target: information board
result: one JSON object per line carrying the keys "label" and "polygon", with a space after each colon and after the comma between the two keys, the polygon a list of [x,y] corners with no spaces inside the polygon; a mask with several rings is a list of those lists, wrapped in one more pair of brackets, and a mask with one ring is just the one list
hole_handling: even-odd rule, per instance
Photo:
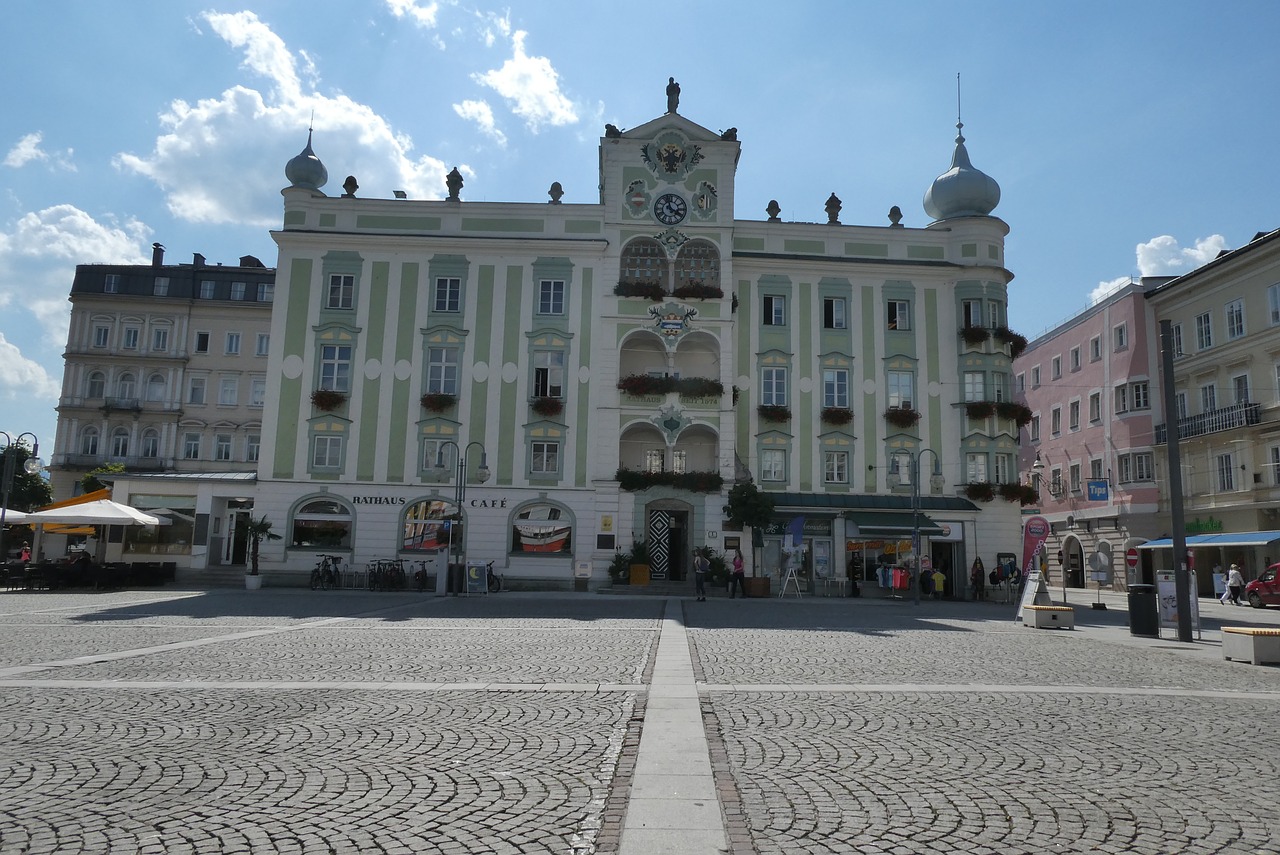
{"label": "information board", "polygon": [[466,593],[488,593],[486,566],[484,563],[474,562],[476,563],[468,563],[466,570]]}
{"label": "information board", "polygon": [[[1171,570],[1156,572],[1156,583],[1160,626],[1164,628],[1177,629],[1178,617],[1175,573]],[[1198,590],[1195,571],[1188,571],[1189,583],[1191,620],[1192,628],[1198,635],[1201,631],[1197,592]]]}

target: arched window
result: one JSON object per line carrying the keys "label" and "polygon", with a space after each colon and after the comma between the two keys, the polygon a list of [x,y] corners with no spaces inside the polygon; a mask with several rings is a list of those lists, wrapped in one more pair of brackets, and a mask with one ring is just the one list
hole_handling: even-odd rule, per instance
{"label": "arched window", "polygon": [[653,283],[668,288],[668,263],[665,251],[659,242],[651,238],[639,238],[628,243],[621,252],[619,282],[628,283]]}
{"label": "arched window", "polygon": [[92,427],[87,427],[82,431],[80,439],[80,454],[88,456],[96,456],[98,453],[98,448],[99,434],[97,429]]}
{"label": "arched window", "polygon": [[675,263],[675,288],[691,285],[720,288],[720,261],[718,249],[712,243],[696,240],[688,243],[680,250]]}
{"label": "arched window", "polygon": [[121,427],[115,429],[111,435],[111,443],[110,456],[114,459],[123,459],[128,456],[129,446],[129,431],[125,428]]}
{"label": "arched window", "polygon": [[547,503],[535,503],[519,509],[513,519],[511,553],[540,553],[571,554],[573,524],[568,512],[557,506]]}
{"label": "arched window", "polygon": [[449,547],[450,541],[451,517],[456,516],[456,506],[453,502],[440,499],[424,499],[407,506],[404,515],[403,537],[401,547],[402,551],[421,552],[435,551]]}
{"label": "arched window", "polygon": [[159,457],[159,443],[160,439],[158,431],[154,429],[148,429],[142,434],[141,456],[144,458],[149,458],[153,459]]}
{"label": "arched window", "polygon": [[135,397],[135,391],[136,387],[135,378],[132,373],[125,373],[120,376],[117,382],[117,397],[124,398],[131,398]]}
{"label": "arched window", "polygon": [[289,544],[294,547],[316,549],[347,549],[351,548],[353,518],[350,510],[345,504],[333,499],[309,499],[295,512],[292,522]]}
{"label": "arched window", "polygon": [[100,371],[93,371],[87,376],[86,385],[86,397],[92,399],[99,399],[104,397],[105,387],[105,375]]}
{"label": "arched window", "polygon": [[164,401],[165,391],[165,380],[162,374],[156,373],[149,376],[147,381],[146,394],[147,401],[152,402]]}

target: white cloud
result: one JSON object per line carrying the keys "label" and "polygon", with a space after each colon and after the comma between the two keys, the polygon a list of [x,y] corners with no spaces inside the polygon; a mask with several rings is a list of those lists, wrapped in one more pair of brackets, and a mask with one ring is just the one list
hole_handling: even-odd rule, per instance
{"label": "white cloud", "polygon": [[480,37],[486,47],[492,47],[499,38],[507,38],[511,34],[510,11],[501,15],[492,12],[478,11],[477,15],[480,19]]}
{"label": "white cloud", "polygon": [[76,171],[76,167],[72,159],[73,149],[68,148],[63,152],[58,152],[52,155],[39,147],[44,137],[42,133],[38,131],[22,137],[19,141],[8,153],[3,161],[3,165],[13,168],[20,168],[32,162],[50,163],[55,167],[68,171]]}
{"label": "white cloud", "polygon": [[[268,80],[265,93],[246,85],[233,86],[217,96],[193,104],[176,99],[159,118],[165,130],[149,154],[119,153],[114,160],[117,167],[149,178],[164,190],[169,211],[184,221],[273,227],[279,224],[280,199],[275,189],[285,185],[284,164],[305,146],[305,130],[315,118],[314,149],[330,171],[329,192],[338,192],[346,174],[355,174],[366,195],[390,197],[392,189],[403,189],[416,198],[442,198],[445,190],[443,161],[427,156],[413,157],[413,142],[370,107],[343,95],[329,96],[305,89],[299,74],[299,62],[280,38],[251,12],[231,14],[208,13],[204,16],[219,37],[244,53],[243,67]],[[302,77],[314,77],[315,68],[301,51]]]}
{"label": "white cloud", "polygon": [[526,54],[524,48],[526,32],[517,30],[512,37],[513,56],[499,69],[473,75],[475,81],[494,90],[509,102],[511,110],[525,121],[527,127],[535,133],[545,124],[560,126],[576,123],[578,119],[574,106],[559,90],[558,75],[547,57],[531,57]]}
{"label": "white cloud", "polygon": [[415,0],[386,0],[387,8],[398,18],[408,18],[419,27],[429,29],[436,27],[439,8],[439,2],[432,2],[421,4]]}
{"label": "white cloud", "polygon": [[0,401],[19,401],[35,410],[39,404],[55,405],[60,393],[60,384],[38,363],[24,356],[19,348],[5,338],[4,334],[0,332]]}
{"label": "white cloud", "polygon": [[481,131],[494,140],[501,146],[505,147],[507,140],[505,134],[495,126],[495,122],[492,110],[489,104],[482,100],[466,100],[453,106],[454,111],[462,118],[475,122]]}
{"label": "white cloud", "polygon": [[1184,248],[1179,246],[1175,238],[1168,235],[1157,236],[1146,242],[1138,244],[1136,248],[1138,270],[1142,276],[1153,276],[1179,274],[1196,268],[1214,259],[1227,245],[1224,236],[1215,234],[1205,238],[1198,239],[1193,247]]}
{"label": "white cloud", "polygon": [[1089,297],[1089,304],[1092,305],[1096,304],[1117,291],[1121,288],[1132,283],[1132,278],[1128,276],[1124,276],[1108,281],[1100,282],[1098,286],[1091,291]]}

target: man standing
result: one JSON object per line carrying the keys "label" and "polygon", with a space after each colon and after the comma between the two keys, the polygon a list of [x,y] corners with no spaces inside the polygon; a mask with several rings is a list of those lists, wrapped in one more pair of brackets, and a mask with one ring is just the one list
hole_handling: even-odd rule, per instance
{"label": "man standing", "polygon": [[705,584],[706,574],[709,568],[709,561],[706,556],[704,551],[700,550],[695,553],[694,563],[695,589],[697,597],[697,601],[701,602],[706,600],[706,595]]}

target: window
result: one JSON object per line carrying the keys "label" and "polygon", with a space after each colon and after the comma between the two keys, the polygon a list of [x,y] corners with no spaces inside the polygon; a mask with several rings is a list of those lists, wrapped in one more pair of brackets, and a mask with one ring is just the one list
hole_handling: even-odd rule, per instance
{"label": "window", "polygon": [[354,284],[354,276],[350,274],[331,274],[325,307],[329,309],[353,309]]}
{"label": "window", "polygon": [[114,459],[118,460],[127,458],[129,451],[129,435],[127,430],[123,428],[117,428],[112,434],[110,456]]}
{"label": "window", "polygon": [[94,371],[87,376],[86,383],[86,397],[92,399],[99,399],[104,397],[105,393],[105,375],[99,371]]}
{"label": "window", "polygon": [[543,441],[533,441],[531,447],[530,472],[536,475],[556,475],[559,471],[559,456],[560,446],[559,442]]}
{"label": "window", "polygon": [[229,434],[217,434],[215,437],[215,446],[214,459],[217,461],[230,461],[232,458],[232,436]]}
{"label": "window", "polygon": [[1060,407],[1054,407],[1051,411],[1051,435],[1056,436],[1061,435],[1062,419],[1062,413]]}
{"label": "window", "polygon": [[123,373],[117,381],[117,397],[125,399],[131,399],[135,397],[136,393],[136,387],[135,378],[132,373]]}
{"label": "window", "polygon": [[1228,341],[1238,339],[1245,335],[1245,321],[1243,300],[1237,299],[1225,305],[1225,316]]}
{"label": "window", "polygon": [[265,357],[269,355],[269,349],[270,335],[267,333],[258,333],[256,339],[255,356]]}
{"label": "window", "polygon": [[1235,474],[1234,454],[1228,453],[1216,455],[1215,462],[1217,491],[1231,491],[1235,490],[1234,478]]}
{"label": "window", "polygon": [[1025,380],[1025,373],[1018,373],[1016,380],[1016,389],[1018,393],[1024,393],[1026,389]]}
{"label": "window", "polygon": [[343,392],[349,392],[352,351],[351,346],[341,345],[325,345],[321,347],[320,389]]}
{"label": "window", "polygon": [[534,353],[534,396],[541,397],[564,398],[564,369],[565,355],[563,351],[539,351]]}
{"label": "window", "polygon": [[668,263],[665,250],[659,242],[650,238],[638,238],[630,242],[623,248],[620,260],[620,280],[629,283],[650,283],[665,286],[668,278]]}
{"label": "window", "polygon": [[1117,353],[1128,349],[1127,324],[1122,323],[1113,328],[1113,339],[1114,345],[1113,350]]}
{"label": "window", "polygon": [[118,293],[121,278],[119,274],[106,274],[104,280],[103,293]]}
{"label": "window", "polygon": [[965,457],[966,475],[967,483],[984,483],[989,481],[988,470],[988,457],[986,453],[967,453]]}
{"label": "window", "polygon": [[352,517],[349,508],[337,501],[330,499],[315,499],[307,502],[295,513],[288,543],[293,547],[319,549],[350,548]]}
{"label": "window", "polygon": [[313,436],[312,457],[311,465],[313,469],[338,469],[341,464],[342,445],[343,437],[331,435]]}
{"label": "window", "polygon": [[782,406],[787,406],[787,369],[782,367],[768,367],[761,370],[761,400],[763,405]]}
{"label": "window", "polygon": [[246,439],[246,460],[249,462],[258,462],[260,454],[261,438],[260,434],[249,434]]}
{"label": "window", "polygon": [[210,342],[210,332],[196,332],[194,350],[197,353],[208,353]]}
{"label": "window", "polygon": [[1208,413],[1217,409],[1216,404],[1216,385],[1209,384],[1201,387],[1201,413]]}
{"label": "window", "polygon": [[1035,389],[1041,387],[1041,371],[1039,365],[1032,368],[1032,388]]}
{"label": "window", "polygon": [[849,408],[849,388],[848,371],[844,369],[823,369],[823,406],[834,408]]}
{"label": "window", "polygon": [[1268,296],[1269,316],[1271,325],[1275,325],[1280,324],[1280,283],[1270,285],[1267,292]]}
{"label": "window", "polygon": [[203,405],[206,401],[206,378],[200,377],[192,377],[189,382],[187,401],[190,404]]}
{"label": "window", "polygon": [[274,283],[259,283],[257,286],[257,302],[273,302],[274,296]]}
{"label": "window", "polygon": [[1050,493],[1061,496],[1063,489],[1063,482],[1062,471],[1060,467],[1056,467],[1051,470],[1050,479]]}
{"label": "window", "polygon": [[245,299],[247,283],[243,282],[232,282],[231,285],[230,300],[241,301]]}
{"label": "window", "polygon": [[785,451],[781,449],[766,449],[761,452],[760,463],[762,481],[771,481],[778,482],[786,480],[785,468],[786,460]]}
{"label": "window", "polygon": [[1239,404],[1246,404],[1250,402],[1249,382],[1248,373],[1231,377],[1234,396],[1234,403]]}
{"label": "window", "polygon": [[572,523],[561,508],[548,504],[536,504],[521,509],[515,516],[512,524],[511,553],[536,553],[540,555],[548,553],[562,553],[567,554],[572,552]]}
{"label": "window", "polygon": [[210,280],[205,280],[200,283],[199,297],[202,299],[213,299],[215,295],[215,282]]}
{"label": "window", "polygon": [[962,305],[963,327],[983,327],[982,300],[963,300]]}
{"label": "window", "polygon": [[439,277],[435,281],[433,310],[439,312],[460,312],[460,304],[461,282],[459,278]]}
{"label": "window", "polygon": [[1183,344],[1182,327],[1180,322],[1171,326],[1173,356],[1177,358],[1184,356]]}
{"label": "window", "polygon": [[999,402],[1006,402],[1011,400],[1009,393],[1009,383],[1010,375],[1006,373],[997,371],[992,373],[991,377],[992,395],[992,400]]}
{"label": "window", "polygon": [[1037,415],[1033,415],[1030,425],[1030,440],[1037,443],[1040,439],[1041,434],[1040,425],[1040,417]]}
{"label": "window", "polygon": [[1131,385],[1131,406],[1133,410],[1142,410],[1149,409],[1150,405],[1149,392],[1149,386],[1147,382],[1136,382]]}
{"label": "window", "polygon": [[[1004,325],[1005,318],[1004,305],[1001,301],[992,299],[987,301],[987,319],[991,328],[997,328]],[[994,247],[989,248],[994,250]]]}
{"label": "window", "polygon": [[1070,488],[1073,493],[1080,493],[1082,489],[1081,467],[1079,463],[1071,463],[1069,469]]}
{"label": "window", "polygon": [[1069,418],[1069,429],[1073,431],[1078,431],[1080,427],[1080,403],[1078,400],[1069,402],[1068,410]]}
{"label": "window", "polygon": [[85,428],[80,438],[80,454],[87,456],[96,456],[98,453],[98,440],[99,436],[98,432],[95,428],[90,427]]}
{"label": "window", "polygon": [[164,400],[166,391],[166,383],[163,375],[157,373],[150,375],[147,381],[146,392],[146,400],[152,402],[159,402]]}
{"label": "window", "polygon": [[1079,371],[1081,367],[1081,352],[1079,347],[1071,348],[1070,355],[1070,361],[1071,371]]}
{"label": "window", "polygon": [[842,484],[848,482],[848,452],[836,451],[826,451],[824,455],[824,482],[829,483]]}
{"label": "window", "polygon": [[964,402],[978,402],[986,400],[984,380],[985,376],[984,372],[963,372]]}
{"label": "window", "polygon": [[201,434],[197,433],[185,433],[183,441],[183,459],[192,460],[200,459]]}
{"label": "window", "polygon": [[1101,458],[1093,458],[1090,462],[1090,480],[1099,480],[1103,479],[1103,462]]}
{"label": "window", "polygon": [[168,294],[170,281],[168,277],[155,277],[153,287],[153,296],[167,296]]}
{"label": "window", "polygon": [[890,300],[887,305],[887,329],[905,331],[911,329],[910,305],[909,301]]}
{"label": "window", "polygon": [[671,471],[678,474],[682,474],[688,471],[688,455],[687,451],[681,450],[672,450],[672,467]]}
{"label": "window", "polygon": [[1177,419],[1187,419],[1189,410],[1188,412],[1187,396],[1185,392],[1175,392],[1175,410]]}
{"label": "window", "polygon": [[451,347],[428,347],[427,352],[427,393],[454,395],[458,394],[458,349]]}
{"label": "window", "polygon": [[265,400],[266,382],[265,378],[251,378],[250,394],[248,405],[251,407],[260,407],[264,406]]}
{"label": "window", "polygon": [[1115,412],[1119,414],[1128,412],[1128,387],[1124,385],[1120,385],[1115,388]]}
{"label": "window", "polygon": [[225,352],[229,355],[238,355],[240,351],[241,339],[241,334],[238,332],[227,332],[225,340]]}
{"label": "window", "polygon": [[786,324],[786,297],[779,295],[763,295],[763,325],[781,326]]}
{"label": "window", "polygon": [[1097,423],[1101,421],[1101,392],[1095,392],[1090,394],[1089,399],[1089,421],[1092,423]]}
{"label": "window", "polygon": [[651,473],[658,473],[665,470],[665,449],[656,448],[645,450],[645,462],[644,471]]}
{"label": "window", "polygon": [[148,429],[142,434],[141,454],[141,458],[152,459],[158,458],[159,454],[159,435],[157,431],[153,429]]}
{"label": "window", "polygon": [[1195,320],[1197,341],[1197,350],[1203,350],[1209,349],[1213,344],[1211,314],[1206,312],[1197,316]]}
{"label": "window", "polygon": [[237,404],[238,400],[238,378],[234,376],[224,376],[220,378],[219,393],[219,405],[228,406],[233,406]]}
{"label": "window", "polygon": [[561,280],[541,280],[539,285],[537,313],[543,315],[565,315],[565,282]]}
{"label": "window", "polygon": [[1062,375],[1061,364],[1061,356],[1056,356],[1052,358],[1051,365],[1051,379],[1055,380],[1060,379]]}
{"label": "window", "polygon": [[887,375],[888,399],[889,406],[905,409],[912,409],[914,401],[914,373],[905,371],[889,371]]}
{"label": "window", "polygon": [[1100,361],[1102,355],[1101,348],[1101,343],[1100,336],[1095,336],[1090,341],[1090,362]]}
{"label": "window", "polygon": [[1271,446],[1269,449],[1269,463],[1272,473],[1272,484],[1280,486],[1280,446]]}
{"label": "window", "polygon": [[153,330],[152,344],[151,347],[152,352],[163,352],[167,351],[167,347],[169,331],[167,328],[157,328]]}
{"label": "window", "polygon": [[847,329],[846,299],[829,297],[824,299],[824,329]]}
{"label": "window", "polygon": [[95,326],[93,332],[93,346],[99,348],[103,348],[108,347],[110,328],[106,326]]}
{"label": "window", "polygon": [[1132,454],[1134,480],[1145,481],[1150,481],[1154,479],[1154,459],[1153,454],[1149,452]]}
{"label": "window", "polygon": [[138,327],[126,327],[124,332],[122,348],[129,350],[136,350],[139,345],[140,331]]}

